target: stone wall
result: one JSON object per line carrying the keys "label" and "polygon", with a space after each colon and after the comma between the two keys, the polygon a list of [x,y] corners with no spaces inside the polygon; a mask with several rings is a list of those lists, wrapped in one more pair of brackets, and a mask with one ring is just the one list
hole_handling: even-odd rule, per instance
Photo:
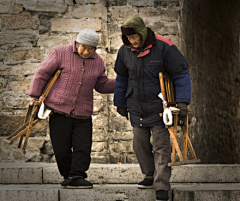
{"label": "stone wall", "polygon": [[[124,19],[129,15],[138,14],[143,18],[147,26],[151,27],[157,34],[171,38],[187,58],[189,62],[193,85],[193,94],[190,106],[192,110],[190,134],[198,156],[206,163],[240,162],[239,151],[239,117],[237,113],[239,106],[236,100],[239,90],[235,81],[239,72],[238,63],[239,45],[236,45],[236,37],[239,33],[237,9],[240,7],[237,3],[226,6],[231,12],[231,16],[223,8],[223,0],[218,4],[214,1],[210,3],[206,0],[191,1],[175,0],[143,0],[139,1],[127,0],[40,0],[33,1],[25,0],[0,0],[0,7],[0,134],[1,138],[8,136],[15,130],[22,125],[28,102],[28,88],[33,75],[38,66],[52,48],[61,45],[72,43],[79,31],[85,28],[91,28],[98,32],[101,40],[96,50],[105,61],[108,76],[112,79],[116,76],[113,69],[118,49],[122,44],[120,32],[120,27]],[[93,137],[92,162],[99,163],[137,163],[132,147],[132,129],[129,121],[119,115],[112,103],[113,95],[104,95],[94,92]],[[55,161],[49,137],[48,123],[46,119],[32,129],[31,136],[26,155],[22,154],[21,150],[17,149],[17,142],[11,145],[1,142],[0,151],[0,161],[38,161],[51,162]]]}
{"label": "stone wall", "polygon": [[191,138],[197,153],[203,163],[240,163],[240,117],[238,114],[240,110],[240,106],[238,100],[240,92],[239,83],[240,72],[239,59],[239,36],[240,32],[239,27],[240,22],[239,17],[240,2],[235,0],[225,1],[209,1],[205,0],[191,1],[185,0],[181,17],[181,26],[180,30],[181,40],[181,47],[189,62],[193,88],[192,93],[192,101],[191,105],[192,111],[192,125],[190,129]]}

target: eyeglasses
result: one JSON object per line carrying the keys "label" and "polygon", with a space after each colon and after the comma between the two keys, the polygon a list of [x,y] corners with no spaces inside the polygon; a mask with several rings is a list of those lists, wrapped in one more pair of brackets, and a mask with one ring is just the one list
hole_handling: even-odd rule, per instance
{"label": "eyeglasses", "polygon": [[92,52],[96,49],[94,47],[86,46],[82,44],[80,44],[79,47],[81,47],[83,51],[87,50],[88,52]]}

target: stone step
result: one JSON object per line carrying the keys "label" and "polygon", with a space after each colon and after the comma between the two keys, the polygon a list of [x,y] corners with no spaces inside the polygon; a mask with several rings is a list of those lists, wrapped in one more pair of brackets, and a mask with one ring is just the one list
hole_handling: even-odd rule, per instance
{"label": "stone step", "polygon": [[[155,201],[155,193],[153,189],[138,189],[136,184],[116,184],[94,185],[94,189],[62,189],[60,185],[52,184],[40,184],[18,185],[14,185],[0,185],[0,200],[3,201],[49,201],[108,201]],[[170,201],[240,201],[240,183],[220,184],[212,184],[200,183],[198,184],[172,184],[172,189],[169,193]]]}
{"label": "stone step", "polygon": [[[3,184],[57,184],[61,182],[62,178],[58,171],[56,163],[0,163],[0,183]],[[195,165],[188,165],[176,166],[172,167],[172,175],[170,181],[172,183],[240,183],[240,165]],[[91,164],[88,173],[88,180],[96,184],[135,184],[142,180],[144,176],[143,175],[138,164],[123,164],[119,165],[115,164]]]}

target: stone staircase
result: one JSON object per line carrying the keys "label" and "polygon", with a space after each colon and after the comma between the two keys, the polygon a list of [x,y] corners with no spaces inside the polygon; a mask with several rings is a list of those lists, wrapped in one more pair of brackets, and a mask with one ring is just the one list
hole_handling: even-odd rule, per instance
{"label": "stone staircase", "polygon": [[[145,190],[137,188],[137,184],[143,177],[138,164],[123,164],[119,165],[111,164],[91,164],[88,174],[88,180],[95,184],[93,189],[62,189],[59,183],[63,180],[59,174],[55,163],[0,163],[0,201],[155,201],[155,193],[153,189],[149,189]],[[176,166],[172,168],[172,174],[171,181],[172,189],[169,193],[170,197],[169,201],[240,201],[240,165],[184,165],[182,166]]]}

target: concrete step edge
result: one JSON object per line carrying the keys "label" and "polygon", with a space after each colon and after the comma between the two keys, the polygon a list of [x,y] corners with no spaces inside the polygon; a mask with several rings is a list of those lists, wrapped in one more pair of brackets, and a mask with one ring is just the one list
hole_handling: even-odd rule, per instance
{"label": "concrete step edge", "polygon": [[[185,165],[179,166],[172,167],[172,175],[169,182],[176,183],[236,183],[240,182],[240,165]],[[57,184],[61,182],[62,178],[58,171],[56,163],[51,164],[47,163],[0,163],[0,183],[19,184],[23,183],[50,184]],[[124,164],[120,165],[112,164],[91,164],[91,165],[88,171],[88,180],[94,183],[102,184],[107,183],[137,183],[142,180],[144,176],[141,172],[140,168],[138,164]]]}
{"label": "concrete step edge", "polygon": [[[74,200],[89,201],[147,201],[155,200],[155,191],[152,189],[138,189],[137,185],[123,184],[117,184],[95,185],[93,189],[62,189],[60,185],[52,184],[44,184],[14,185],[0,185],[0,200],[9,201],[43,200],[46,201],[70,201]],[[182,200],[187,201],[200,200],[223,201],[237,201],[239,197],[240,193],[240,183],[220,184],[208,184],[201,183],[197,184],[172,184],[172,189],[169,193],[169,201],[177,201]]]}

